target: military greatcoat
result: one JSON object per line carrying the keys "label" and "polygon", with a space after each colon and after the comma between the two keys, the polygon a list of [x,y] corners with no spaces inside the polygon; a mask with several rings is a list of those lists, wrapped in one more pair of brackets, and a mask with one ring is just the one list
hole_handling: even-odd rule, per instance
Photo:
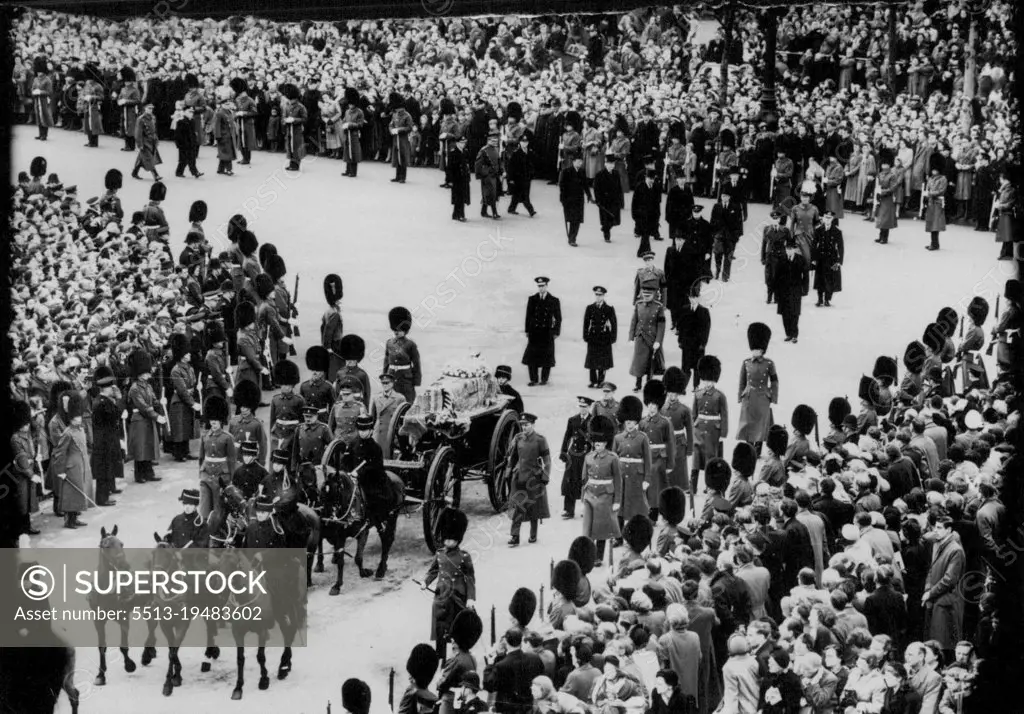
{"label": "military greatcoat", "polygon": [[619,458],[623,480],[622,497],[622,505],[619,515],[626,521],[638,514],[648,515],[650,508],[644,485],[644,481],[649,481],[652,468],[652,458],[649,440],[645,433],[638,429],[632,432],[626,431],[616,434],[613,449]]}
{"label": "military greatcoat", "polygon": [[737,440],[752,443],[763,442],[767,437],[768,431],[772,424],[771,405],[778,402],[779,381],[774,362],[765,356],[747,358],[741,367],[739,382],[740,420],[736,435]]}

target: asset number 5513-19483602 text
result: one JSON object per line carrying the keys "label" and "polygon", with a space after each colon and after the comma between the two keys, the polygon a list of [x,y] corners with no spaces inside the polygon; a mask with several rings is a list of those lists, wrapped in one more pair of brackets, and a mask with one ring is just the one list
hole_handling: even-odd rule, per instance
{"label": "asset number 5513-19483602 text", "polygon": [[222,621],[228,622],[235,621],[260,621],[262,617],[262,608],[258,606],[240,606],[234,607],[228,606],[208,607],[186,606],[135,606],[132,611],[132,621],[154,621],[177,620],[184,621],[199,620]]}

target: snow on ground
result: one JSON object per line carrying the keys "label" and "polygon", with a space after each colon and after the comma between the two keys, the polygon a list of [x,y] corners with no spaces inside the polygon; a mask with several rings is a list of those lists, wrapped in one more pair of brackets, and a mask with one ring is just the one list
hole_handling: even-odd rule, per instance
{"label": "snow on ground", "polygon": [[[216,231],[235,213],[244,213],[260,241],[275,243],[291,275],[301,274],[299,358],[318,339],[324,275],[333,271],[344,277],[344,328],[365,338],[368,356],[363,365],[373,377],[380,372],[383,341],[388,338],[387,311],[397,304],[410,308],[417,322],[410,335],[419,345],[428,384],[446,362],[479,350],[490,365],[510,364],[528,410],[539,415],[538,429],[557,450],[576,395],[588,393],[580,324],[594,284],[606,285],[620,323],[615,369],[607,376],[627,395],[633,380],[626,374],[632,351],[627,339],[637,246],[627,212],[610,245],[602,242],[595,207],[588,206],[577,249],[567,247],[556,189],[534,181],[535,218],[506,216],[500,222],[479,218],[477,184],[466,225],[451,221],[449,198],[437,170],[412,168],[407,185],[390,184],[394,169],[379,163],[364,163],[356,180],[341,177],[342,163],[324,158],[306,159],[300,175],[284,171],[283,155],[255,152],[252,167],[235,166],[235,177],[217,176],[214,149],[201,149],[202,179],[173,177],[175,148],[166,142],[161,146],[168,197],[165,203],[175,255],[183,246],[190,202],[201,197],[210,205],[207,233],[219,251],[226,242]],[[729,284],[712,283],[705,292],[714,323],[708,351],[723,362],[722,389],[733,400],[740,366],[747,353],[746,326],[755,319],[767,322],[775,333],[767,355],[775,360],[782,384],[775,420],[786,424],[794,406],[806,401],[824,415],[831,396],[848,395],[855,404],[858,380],[880,354],[899,355],[945,304],[961,308],[977,293],[994,301],[1012,265],[994,260],[999,252],[992,235],[954,226],[942,236],[943,250],[929,254],[922,221],[904,220],[887,247],[874,244],[877,232],[857,215],[839,222],[846,242],[843,290],[829,308],[815,309],[813,296],[805,299],[799,344],[784,343],[781,319],[764,301],[763,272],[759,260],[760,227],[768,217],[768,206],[752,204]],[[431,598],[410,581],[423,575],[429,562],[419,517],[402,518],[385,581],[361,580],[349,562],[341,596],[327,596],[333,574],[316,575],[309,599],[309,647],[296,651],[292,676],[260,693],[254,649],[248,650],[244,704],[230,703],[235,665],[233,653],[225,650],[212,673],[200,674],[201,650],[182,652],[184,685],[168,699],[161,695],[166,656],[128,676],[113,650],[106,688],[91,687],[98,660],[95,648],[79,648],[77,680],[84,699],[81,711],[170,713],[236,709],[261,713],[322,714],[329,700],[340,713],[340,684],[350,676],[364,677],[373,688],[374,714],[386,711],[388,668],[397,669],[396,701],[407,683],[403,666],[413,644],[428,639]],[[491,604],[497,604],[499,633],[508,625],[507,604],[516,586],[546,587],[549,561],[563,558],[582,523],[561,521],[560,466],[557,461],[548,496],[555,519],[542,524],[539,544],[507,549],[508,520],[492,512],[482,483],[464,489],[463,506],[472,521],[467,539],[478,573],[478,606],[486,625]],[[129,479],[116,507],[85,513],[88,528],[64,532],[51,514],[39,518],[44,534],[32,540],[32,547],[97,547],[99,527],[118,524],[126,547],[146,547],[178,511],[179,490],[196,482],[195,464],[161,463],[162,483],[137,485]],[[145,205],[151,181],[130,179],[135,155],[118,151],[123,142],[104,136],[97,151],[83,151],[83,135],[54,130],[48,143],[34,142],[34,127],[14,128],[13,170],[26,170],[33,155],[42,154],[66,185],[77,184],[82,200],[102,193],[104,171],[115,166],[125,173],[122,201],[127,214]],[[564,319],[551,385],[528,389],[522,363],[524,306],[537,274],[551,277],[550,291],[561,299]],[[678,363],[679,350],[670,337],[666,348],[668,364]],[[379,547],[374,535],[368,549],[368,567],[375,567]],[[281,650],[269,649],[268,665],[275,673]],[[659,263],[666,243],[655,243]],[[71,710],[63,698],[59,712]]]}

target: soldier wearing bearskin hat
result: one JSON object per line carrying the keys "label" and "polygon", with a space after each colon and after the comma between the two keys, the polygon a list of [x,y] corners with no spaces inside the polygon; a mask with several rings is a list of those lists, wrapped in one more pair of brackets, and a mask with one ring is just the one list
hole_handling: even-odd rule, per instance
{"label": "soldier wearing bearskin hat", "polygon": [[160,407],[153,388],[150,382],[153,369],[151,356],[145,350],[139,349],[130,355],[128,364],[131,381],[127,396],[127,410],[129,414],[129,422],[127,430],[127,458],[134,461],[134,478],[137,483],[163,480],[154,474],[152,463],[160,458],[156,447],[160,439],[158,435],[167,421],[166,416],[160,413]]}
{"label": "soldier wearing bearskin hat", "polygon": [[[452,623],[449,633],[453,648],[452,658],[446,660],[442,652],[438,653],[445,662],[439,680],[437,688],[441,697],[440,714],[453,714],[457,711],[461,714],[476,714],[487,709],[487,705],[477,698],[473,698],[479,705],[479,709],[466,699],[473,695],[467,695],[465,689],[467,677],[476,678],[475,687],[479,690],[479,678],[476,660],[470,652],[479,640],[483,632],[483,623],[475,611],[471,609],[461,610]],[[455,703],[459,702],[457,710]]]}
{"label": "soldier wearing bearskin hat", "polygon": [[613,577],[617,580],[627,577],[636,570],[647,565],[643,554],[651,547],[654,534],[654,525],[646,515],[637,514],[631,517],[625,524],[623,530],[623,537],[626,547],[615,565]]}
{"label": "soldier wearing bearskin hat", "polygon": [[402,96],[393,92],[388,100],[392,108],[392,113],[389,125],[389,130],[391,137],[391,149],[390,154],[392,166],[396,169],[395,177],[391,182],[406,183],[407,170],[412,160],[412,153],[409,135],[415,128],[413,120],[405,106]]}
{"label": "soldier wearing bearskin hat", "polygon": [[751,356],[743,361],[739,378],[739,393],[738,400],[741,404],[740,418],[736,439],[753,444],[758,453],[772,422],[771,405],[778,403],[779,391],[779,379],[774,362],[765,356],[771,337],[771,330],[766,324],[755,322],[748,327],[747,335]]}
{"label": "soldier wearing bearskin hat", "polygon": [[302,419],[302,409],[305,405],[305,400],[294,391],[300,380],[299,366],[289,360],[282,360],[275,365],[274,375],[275,383],[280,386],[280,392],[274,396],[271,402],[270,414],[271,452],[278,449],[291,450],[291,441]]}
{"label": "soldier wearing bearskin hat", "polygon": [[589,438],[594,448],[583,457],[582,483],[583,535],[594,540],[596,544],[596,560],[602,561],[606,539],[621,539],[620,515],[623,495],[623,481],[622,466],[618,455],[613,448],[616,426],[611,418],[598,414],[593,417],[589,424]]}
{"label": "soldier wearing bearskin hat", "polygon": [[207,397],[215,395],[225,399],[231,399],[233,391],[228,371],[227,339],[224,328],[218,320],[208,324],[207,328],[206,343],[209,347],[204,357],[204,393]]}
{"label": "soldier wearing bearskin hat", "polygon": [[401,712],[415,712],[431,710],[436,706],[437,696],[429,690],[429,685],[437,671],[439,663],[439,659],[436,649],[428,644],[421,643],[416,645],[412,650],[407,661],[406,670],[409,676],[409,684],[402,696],[398,709]]}
{"label": "soldier wearing bearskin hat", "polygon": [[646,495],[651,481],[652,457],[649,440],[646,434],[638,428],[643,415],[643,404],[636,396],[626,396],[621,400],[616,419],[625,426],[625,430],[615,436],[613,448],[620,461],[623,477],[623,486],[622,507],[619,513],[620,524],[636,515],[643,515],[646,519],[651,509]]}
{"label": "soldier wearing bearskin hat", "polygon": [[48,129],[55,125],[52,113],[53,82],[48,70],[46,57],[38,56],[33,61],[33,70],[35,75],[32,81],[31,92],[38,132],[37,140],[47,141]]}
{"label": "soldier wearing bearskin hat", "polygon": [[50,469],[57,479],[54,483],[55,501],[59,503],[65,518],[64,528],[72,529],[87,525],[77,517],[92,505],[93,481],[88,462],[89,454],[83,420],[83,397],[77,392],[71,392],[67,407],[68,425],[61,435],[51,454]]}
{"label": "soldier wearing bearskin hat", "polygon": [[250,382],[259,389],[261,383],[260,376],[270,376],[269,367],[264,364],[263,352],[256,325],[256,308],[251,302],[241,301],[237,306],[235,312],[235,325],[238,331],[236,342],[238,355],[238,361],[235,377],[235,390],[244,381]]}
{"label": "soldier wearing bearskin hat", "polygon": [[879,151],[878,161],[880,169],[876,178],[876,226],[879,230],[879,237],[875,242],[881,244],[887,244],[890,230],[897,227],[898,212],[895,200],[894,193],[901,185],[903,181],[903,175],[893,169],[894,152],[890,149],[884,148]]}
{"label": "soldier wearing bearskin hat", "polygon": [[294,342],[283,326],[287,324],[287,317],[282,318],[277,308],[277,295],[273,278],[268,273],[262,273],[255,278],[255,288],[260,301],[256,309],[257,332],[261,345],[267,344],[266,352],[270,369],[274,368],[278,362],[287,357],[288,349]]}
{"label": "soldier wearing bearskin hat", "polygon": [[343,176],[352,177],[357,177],[358,165],[362,160],[361,137],[361,132],[366,123],[365,115],[359,105],[360,98],[357,90],[348,86],[344,91],[345,107],[340,126],[343,138],[342,152],[346,167]]}
{"label": "soldier wearing bearskin hat", "polygon": [[145,234],[149,240],[161,239],[166,242],[170,230],[165,214],[160,204],[166,197],[166,185],[161,182],[156,182],[150,188],[149,203],[142,209]]}
{"label": "soldier wearing bearskin hat", "polygon": [[301,162],[305,154],[304,126],[308,119],[308,111],[301,101],[299,89],[293,84],[281,84],[280,93],[287,101],[284,106],[281,114],[285,137],[285,149],[289,164],[286,170],[293,171],[299,171]]}
{"label": "soldier wearing bearskin hat", "polygon": [[251,161],[251,153],[256,144],[255,120],[257,113],[257,105],[254,99],[249,95],[247,82],[243,79],[238,77],[231,79],[229,85],[234,95],[234,109],[233,116],[236,126],[236,135],[242,159],[239,165],[249,165]]}
{"label": "soldier wearing bearskin hat", "polygon": [[940,353],[940,357],[942,364],[947,364],[952,363],[956,355],[956,348],[954,344],[953,339],[959,320],[958,313],[951,307],[946,306],[940,309],[935,321],[939,328],[943,336],[943,345]]}
{"label": "soldier wearing bearskin hat", "polygon": [[702,383],[695,391],[694,397],[693,460],[691,464],[690,485],[691,499],[696,495],[699,475],[711,459],[719,456],[722,452],[722,442],[728,435],[728,403],[724,394],[716,387],[721,375],[721,364],[718,358],[712,355],[706,355],[697,363],[697,374]]}
{"label": "soldier wearing bearskin hat", "polygon": [[[726,496],[732,476],[732,471],[728,461],[720,457],[715,457],[708,462],[705,471],[705,498],[700,518],[705,525],[709,525],[716,513],[723,513],[731,516],[735,509],[732,502]],[[691,512],[694,505],[691,501]]]}
{"label": "soldier wearing bearskin hat", "polygon": [[214,394],[207,396],[203,406],[203,420],[207,428],[201,436],[199,454],[199,513],[204,520],[208,518],[216,503],[221,488],[231,483],[238,457],[234,438],[225,429],[228,423],[229,406],[224,397]]}
{"label": "soldier wearing bearskin hat", "polygon": [[650,484],[647,490],[648,502],[651,506],[649,516],[653,522],[658,520],[658,501],[660,493],[669,485],[668,472],[674,469],[676,457],[676,443],[672,425],[669,419],[660,412],[666,401],[666,389],[661,380],[651,380],[644,386],[643,397],[645,412],[640,424],[640,430],[647,435],[651,451],[651,470],[649,478]]}
{"label": "soldier wearing bearskin hat", "polygon": [[343,283],[341,277],[335,274],[330,274],[324,277],[323,287],[327,308],[322,317],[321,324],[321,343],[328,356],[328,363],[323,370],[327,379],[332,382],[345,362],[341,356],[341,342],[343,335],[343,321],[340,304],[343,294]]}
{"label": "soldier wearing bearskin hat", "polygon": [[[437,549],[425,576],[422,587],[426,588],[436,581],[432,610],[431,639],[435,641],[439,658],[444,659],[446,640],[453,639],[463,652],[468,652],[468,641],[478,639],[480,632],[476,632],[476,638],[466,636],[473,634],[466,629],[475,629],[473,619],[480,620],[473,611],[476,597],[475,570],[470,554],[459,547],[469,526],[466,514],[454,508],[446,508],[440,515],[438,525],[438,536],[443,546]],[[468,611],[465,619],[462,615],[463,611]]]}
{"label": "soldier wearing bearskin hat", "polygon": [[459,122],[454,102],[449,98],[445,97],[440,100],[439,109],[441,117],[439,127],[439,154],[440,158],[439,167],[446,177],[445,183],[441,184],[441,188],[452,188],[448,178],[448,154],[455,146],[455,142],[463,136],[463,132]]}
{"label": "soldier wearing bearskin hat", "polygon": [[809,462],[816,462],[819,456],[808,439],[813,431],[817,440],[818,418],[814,409],[802,403],[794,409],[790,423],[793,431],[793,437],[788,446],[783,457],[783,466],[789,468],[791,463],[800,466]]}
{"label": "soldier wearing bearskin hat", "polygon": [[925,217],[925,229],[930,235],[932,242],[925,248],[932,251],[939,250],[939,233],[946,231],[945,208],[945,196],[948,185],[948,180],[943,174],[945,167],[945,160],[940,152],[934,152],[929,159],[929,175],[922,188],[924,201],[926,202]]}
{"label": "soldier wearing bearskin hat", "polygon": [[36,494],[36,484],[41,482],[42,478],[36,467],[36,448],[32,436],[32,409],[27,401],[16,400],[12,402],[11,419],[12,434],[10,443],[13,455],[11,466],[11,474],[14,485],[15,506],[17,523],[9,531],[15,539],[15,543],[8,547],[16,547],[16,537],[21,534],[36,535],[40,532],[31,525],[31,513],[39,511]]}
{"label": "soldier wearing bearskin hat", "polygon": [[87,78],[85,84],[79,93],[77,110],[79,114],[83,116],[83,129],[89,139],[85,147],[94,148],[98,147],[98,138],[100,134],[104,133],[101,108],[104,97],[104,92],[101,74],[95,64],[89,63],[86,67],[86,74]]}
{"label": "soldier wearing bearskin hat", "polygon": [[942,355],[946,345],[946,330],[941,324],[933,322],[928,325],[924,331],[921,341],[925,349],[925,359],[922,368],[922,372],[925,378],[930,378],[936,372],[941,374],[943,360]]}
{"label": "soldier wearing bearskin hat", "polygon": [[415,402],[416,388],[421,385],[422,375],[420,357],[416,343],[407,337],[412,325],[412,317],[410,311],[403,307],[396,307],[389,311],[389,324],[394,336],[386,341],[382,373],[392,374],[395,380],[395,390],[402,394],[410,404]]}
{"label": "soldier wearing bearskin hat", "polygon": [[971,326],[964,332],[963,338],[956,352],[956,356],[960,361],[962,368],[963,390],[968,391],[972,388],[988,389],[990,385],[986,369],[981,356],[985,341],[983,326],[989,314],[989,304],[983,297],[975,296],[967,307],[966,313],[971,322]]}
{"label": "soldier wearing bearskin hat", "polygon": [[342,708],[349,714],[369,714],[371,703],[371,691],[369,685],[360,679],[350,678],[343,683],[341,691]]}
{"label": "soldier wearing bearskin hat", "polygon": [[117,95],[117,103],[120,109],[120,129],[126,145],[120,150],[125,151],[136,151],[136,123],[139,116],[138,112],[142,99],[142,95],[137,83],[135,70],[127,65],[120,70],[122,85]]}
{"label": "soldier wearing bearskin hat", "polygon": [[217,174],[233,176],[232,162],[237,159],[240,144],[234,109],[234,92],[230,86],[218,86],[215,92],[217,103],[217,108],[212,121],[213,131],[213,136],[216,142],[218,163]]}
{"label": "soldier wearing bearskin hat", "polygon": [[257,460],[260,464],[265,464],[268,451],[268,441],[265,427],[255,414],[260,402],[261,390],[256,383],[249,381],[241,381],[235,386],[233,399],[236,407],[236,415],[232,417],[228,425],[228,430],[237,444],[246,441],[256,441],[260,447]]}
{"label": "soldier wearing bearskin hat", "polygon": [[341,338],[339,345],[339,355],[345,363],[337,372],[335,383],[336,392],[340,390],[340,384],[345,380],[350,378],[355,380],[360,386],[360,392],[359,399],[368,410],[370,406],[371,396],[371,384],[369,376],[358,364],[365,358],[365,341],[356,334],[349,334]]}
{"label": "soldier wearing bearskin hat", "polygon": [[556,631],[563,631],[566,618],[576,614],[576,607],[575,602],[583,576],[580,566],[572,560],[561,560],[555,565],[551,575],[552,600],[548,608],[547,619],[547,624]]}
{"label": "soldier wearing bearskin hat", "polygon": [[188,337],[182,333],[173,333],[170,339],[171,362],[170,377],[171,388],[168,403],[169,436],[165,439],[176,461],[182,462],[193,458],[189,453],[189,443],[195,435],[195,422],[196,414],[202,411],[196,392],[197,377],[191,363],[192,356]]}
{"label": "soldier wearing bearskin hat", "polygon": [[903,362],[905,373],[897,393],[900,403],[905,406],[919,406],[923,402],[922,397],[924,382],[922,371],[926,360],[926,351],[924,345],[917,340],[908,344],[903,355]]}
{"label": "soldier wearing bearskin hat", "polygon": [[685,491],[689,489],[689,469],[688,458],[693,450],[693,422],[691,408],[678,398],[685,392],[685,384],[682,370],[674,365],[666,370],[663,381],[666,397],[661,413],[668,419],[673,432],[674,448],[674,466],[668,470],[666,486],[678,486]]}
{"label": "soldier wearing bearskin hat", "polygon": [[198,77],[189,72],[185,77],[186,94],[184,100],[184,106],[191,110],[191,117],[192,133],[194,141],[194,158],[198,160],[199,147],[203,145],[205,132],[203,115],[206,108],[206,99],[199,85]]}
{"label": "soldier wearing bearskin hat", "polygon": [[578,112],[570,110],[566,112],[564,128],[558,146],[558,153],[559,159],[558,168],[559,172],[572,168],[574,159],[583,158],[581,128],[582,130],[582,120]]}
{"label": "soldier wearing bearskin hat", "polygon": [[327,349],[318,344],[307,349],[305,356],[306,367],[311,373],[310,378],[301,384],[300,393],[307,406],[316,408],[318,418],[321,423],[326,424],[330,408],[336,400],[336,393],[333,385],[324,377],[329,369],[330,359]]}
{"label": "soldier wearing bearskin hat", "polygon": [[92,401],[92,445],[90,457],[90,465],[96,484],[96,503],[100,506],[117,504],[109,496],[116,491],[116,480],[123,477],[123,454],[122,450],[123,426],[121,415],[124,408],[114,373],[109,366],[101,365],[94,371],[92,379],[93,386],[98,392]]}

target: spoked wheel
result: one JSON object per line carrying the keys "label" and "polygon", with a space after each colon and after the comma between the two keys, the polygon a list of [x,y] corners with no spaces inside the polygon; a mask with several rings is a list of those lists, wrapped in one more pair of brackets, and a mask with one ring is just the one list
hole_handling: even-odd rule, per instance
{"label": "spoked wheel", "polygon": [[489,449],[487,486],[489,498],[496,512],[503,512],[507,506],[511,488],[511,478],[515,455],[514,442],[521,429],[516,412],[512,410],[506,410],[501,413],[494,428]]}
{"label": "spoked wheel", "polygon": [[435,551],[438,546],[442,544],[438,530],[441,513],[447,508],[459,508],[461,497],[461,475],[455,451],[451,446],[443,445],[435,452],[428,471],[424,492],[423,505],[423,517],[424,539],[431,552]]}
{"label": "spoked wheel", "polygon": [[404,418],[411,405],[407,402],[398,407],[393,416],[387,432],[387,442],[388,448],[383,455],[385,460],[399,459],[404,455],[409,455],[412,451],[412,447],[407,437],[399,434]]}

